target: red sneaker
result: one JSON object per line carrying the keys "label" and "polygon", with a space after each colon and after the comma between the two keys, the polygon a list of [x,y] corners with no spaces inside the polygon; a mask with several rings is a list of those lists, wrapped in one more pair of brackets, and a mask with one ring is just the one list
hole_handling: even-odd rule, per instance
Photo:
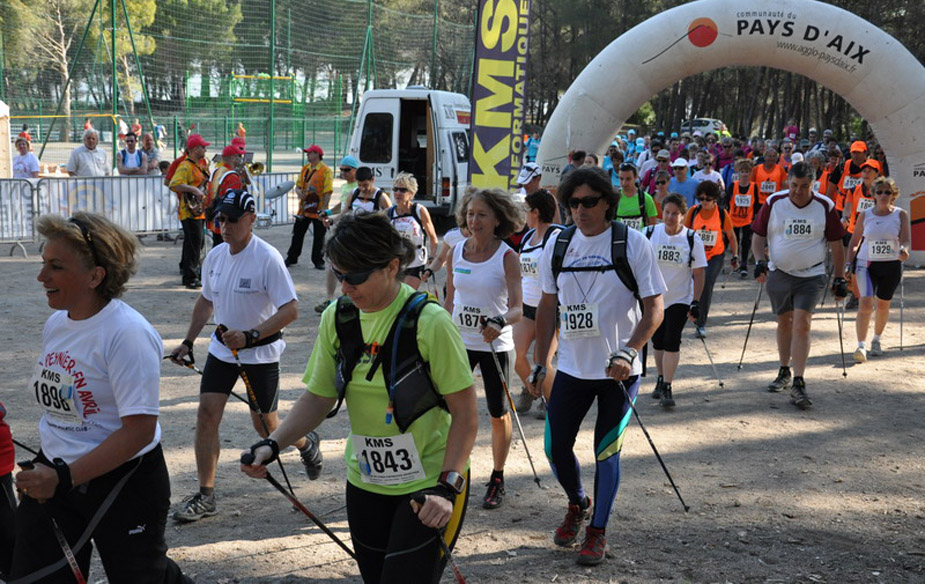
{"label": "red sneaker", "polygon": [[568,546],[576,540],[580,529],[584,521],[590,518],[591,499],[586,497],[585,501],[587,502],[585,506],[569,504],[567,513],[563,522],[556,530],[554,537],[554,544],[561,546]]}
{"label": "red sneaker", "polygon": [[585,538],[581,545],[578,558],[577,563],[583,565],[596,565],[601,563],[605,559],[608,547],[606,541],[604,529],[600,529],[589,526],[586,529]]}

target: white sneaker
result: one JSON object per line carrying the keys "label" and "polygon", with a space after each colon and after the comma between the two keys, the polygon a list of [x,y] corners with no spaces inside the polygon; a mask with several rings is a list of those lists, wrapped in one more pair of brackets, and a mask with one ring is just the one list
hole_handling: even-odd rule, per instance
{"label": "white sneaker", "polygon": [[872,341],[871,348],[869,352],[869,356],[882,356],[884,353],[881,347],[880,340],[875,340],[877,341]]}
{"label": "white sneaker", "polygon": [[854,361],[857,363],[863,363],[867,361],[867,352],[865,348],[858,347],[855,351],[853,355]]}

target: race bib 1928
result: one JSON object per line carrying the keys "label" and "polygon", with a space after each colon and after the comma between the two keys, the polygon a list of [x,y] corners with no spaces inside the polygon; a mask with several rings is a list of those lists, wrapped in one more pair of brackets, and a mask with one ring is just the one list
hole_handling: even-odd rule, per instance
{"label": "race bib 1928", "polygon": [[562,336],[567,339],[572,339],[588,337],[600,336],[599,325],[599,307],[597,303],[580,303],[574,304],[563,305],[561,313],[561,328]]}

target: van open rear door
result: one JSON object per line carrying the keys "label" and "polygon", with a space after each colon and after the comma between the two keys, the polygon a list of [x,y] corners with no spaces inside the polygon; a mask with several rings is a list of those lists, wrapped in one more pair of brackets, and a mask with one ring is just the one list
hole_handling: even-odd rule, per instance
{"label": "van open rear door", "polygon": [[374,98],[366,101],[363,110],[363,116],[360,122],[360,143],[358,159],[361,165],[369,167],[373,170],[376,186],[391,190],[392,182],[398,171],[398,143],[400,100],[389,98]]}

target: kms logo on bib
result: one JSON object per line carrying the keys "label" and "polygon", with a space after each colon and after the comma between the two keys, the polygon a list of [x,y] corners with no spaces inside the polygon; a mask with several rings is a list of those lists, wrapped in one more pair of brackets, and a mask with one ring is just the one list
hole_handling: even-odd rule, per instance
{"label": "kms logo on bib", "polygon": [[393,442],[391,438],[379,438],[365,437],[364,440],[365,446],[373,448],[390,448],[393,446]]}

